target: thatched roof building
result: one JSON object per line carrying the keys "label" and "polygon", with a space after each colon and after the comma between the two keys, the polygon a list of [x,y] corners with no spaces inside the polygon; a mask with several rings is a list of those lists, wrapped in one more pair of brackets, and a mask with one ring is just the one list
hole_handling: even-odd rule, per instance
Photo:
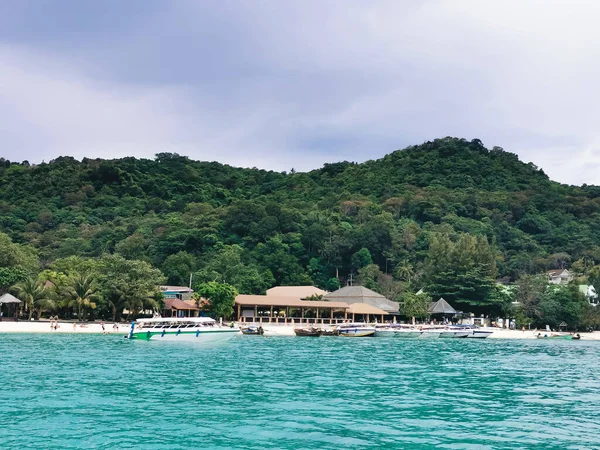
{"label": "thatched roof building", "polygon": [[438,314],[453,315],[459,313],[451,305],[447,303],[445,299],[441,298],[436,302],[432,302],[427,312],[431,315]]}
{"label": "thatched roof building", "polygon": [[322,300],[344,302],[348,304],[361,303],[367,304],[382,310],[387,314],[397,314],[399,311],[399,303],[390,300],[380,294],[362,286],[347,286],[324,296]]}

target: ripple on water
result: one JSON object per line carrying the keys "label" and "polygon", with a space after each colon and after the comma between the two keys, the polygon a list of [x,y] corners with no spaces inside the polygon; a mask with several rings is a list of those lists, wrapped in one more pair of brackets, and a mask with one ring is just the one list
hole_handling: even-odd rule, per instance
{"label": "ripple on water", "polygon": [[1,335],[2,399],[0,403],[0,434],[3,448],[146,448],[150,449],[207,448],[403,448],[600,448],[600,389],[599,344],[595,342],[362,339],[258,337],[236,339],[226,346],[210,347],[172,343],[133,342],[112,336],[28,335]]}

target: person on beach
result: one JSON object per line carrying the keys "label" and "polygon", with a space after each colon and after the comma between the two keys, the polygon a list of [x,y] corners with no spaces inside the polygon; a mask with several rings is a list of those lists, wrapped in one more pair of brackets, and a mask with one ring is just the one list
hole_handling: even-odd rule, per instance
{"label": "person on beach", "polygon": [[73,326],[73,331],[76,331],[76,324],[74,321]]}
{"label": "person on beach", "polygon": [[119,329],[119,328],[116,322],[113,325],[113,331],[118,331]]}
{"label": "person on beach", "polygon": [[105,326],[104,322],[101,322],[101,326],[103,334],[106,334],[105,327]]}

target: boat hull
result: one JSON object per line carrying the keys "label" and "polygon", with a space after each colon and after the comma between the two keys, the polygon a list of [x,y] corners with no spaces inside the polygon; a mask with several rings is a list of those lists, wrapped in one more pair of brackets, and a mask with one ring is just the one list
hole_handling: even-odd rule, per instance
{"label": "boat hull", "polygon": [[469,338],[484,339],[489,337],[493,332],[494,331],[480,330],[472,330],[472,333],[466,337]]}
{"label": "boat hull", "polygon": [[323,334],[322,330],[318,329],[307,329],[296,328],[294,331],[296,336],[315,337],[319,337]]}
{"label": "boat hull", "polygon": [[396,337],[408,339],[415,339],[420,337],[422,333],[421,331],[415,330],[406,330],[408,331],[401,330],[397,330],[394,332]]}
{"label": "boat hull", "polygon": [[440,334],[442,334],[438,331],[423,331],[419,338],[424,339],[434,339],[440,337]]}
{"label": "boat hull", "polygon": [[439,336],[439,338],[447,339],[448,338],[456,338],[456,334],[458,334],[454,331],[442,331]]}
{"label": "boat hull", "polygon": [[394,337],[396,334],[397,333],[393,330],[389,330],[385,329],[387,330],[376,330],[375,335],[377,337]]}
{"label": "boat hull", "polygon": [[198,342],[216,343],[228,341],[240,333],[238,329],[218,329],[216,330],[177,331],[175,330],[171,331],[151,330],[136,331],[131,335],[132,339],[150,341],[176,341],[181,342],[185,341]]}
{"label": "boat hull", "polygon": [[376,329],[373,327],[357,327],[355,328],[342,328],[339,332],[339,336],[348,337],[370,337],[375,335]]}

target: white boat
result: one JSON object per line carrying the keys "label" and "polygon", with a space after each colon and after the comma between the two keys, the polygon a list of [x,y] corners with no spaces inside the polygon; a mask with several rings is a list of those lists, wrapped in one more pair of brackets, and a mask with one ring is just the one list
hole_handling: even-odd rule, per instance
{"label": "white boat", "polygon": [[440,337],[441,331],[443,330],[435,329],[423,329],[421,335],[418,337],[422,339],[436,338]]}
{"label": "white boat", "polygon": [[396,334],[394,329],[390,327],[376,327],[375,337],[394,337]]}
{"label": "white boat", "polygon": [[375,335],[376,329],[374,326],[370,326],[363,324],[346,324],[339,327],[339,336],[352,337],[366,337]]}
{"label": "white boat", "polygon": [[226,341],[230,339],[241,331],[235,326],[223,326],[218,324],[214,319],[206,317],[191,317],[189,318],[163,318],[139,319],[132,323],[128,338],[131,339],[161,341],[187,341],[216,343]]}
{"label": "white boat", "polygon": [[439,335],[440,338],[455,338],[457,333],[457,331],[448,329],[444,329],[443,331],[442,329]]}
{"label": "white boat", "polygon": [[413,328],[398,328],[400,329],[395,329],[394,332],[396,337],[405,338],[417,338],[421,336],[422,332],[423,331]]}
{"label": "white boat", "polygon": [[457,330],[454,337],[457,338],[466,338],[471,336],[472,334],[472,330],[470,329],[463,329],[461,330]]}
{"label": "white boat", "polygon": [[475,338],[484,339],[490,336],[493,332],[492,330],[488,330],[479,328],[473,328],[471,334],[466,337],[469,338]]}
{"label": "white boat", "polygon": [[472,329],[468,327],[454,326],[450,326],[440,331],[440,338],[464,338],[468,337],[472,335]]}

